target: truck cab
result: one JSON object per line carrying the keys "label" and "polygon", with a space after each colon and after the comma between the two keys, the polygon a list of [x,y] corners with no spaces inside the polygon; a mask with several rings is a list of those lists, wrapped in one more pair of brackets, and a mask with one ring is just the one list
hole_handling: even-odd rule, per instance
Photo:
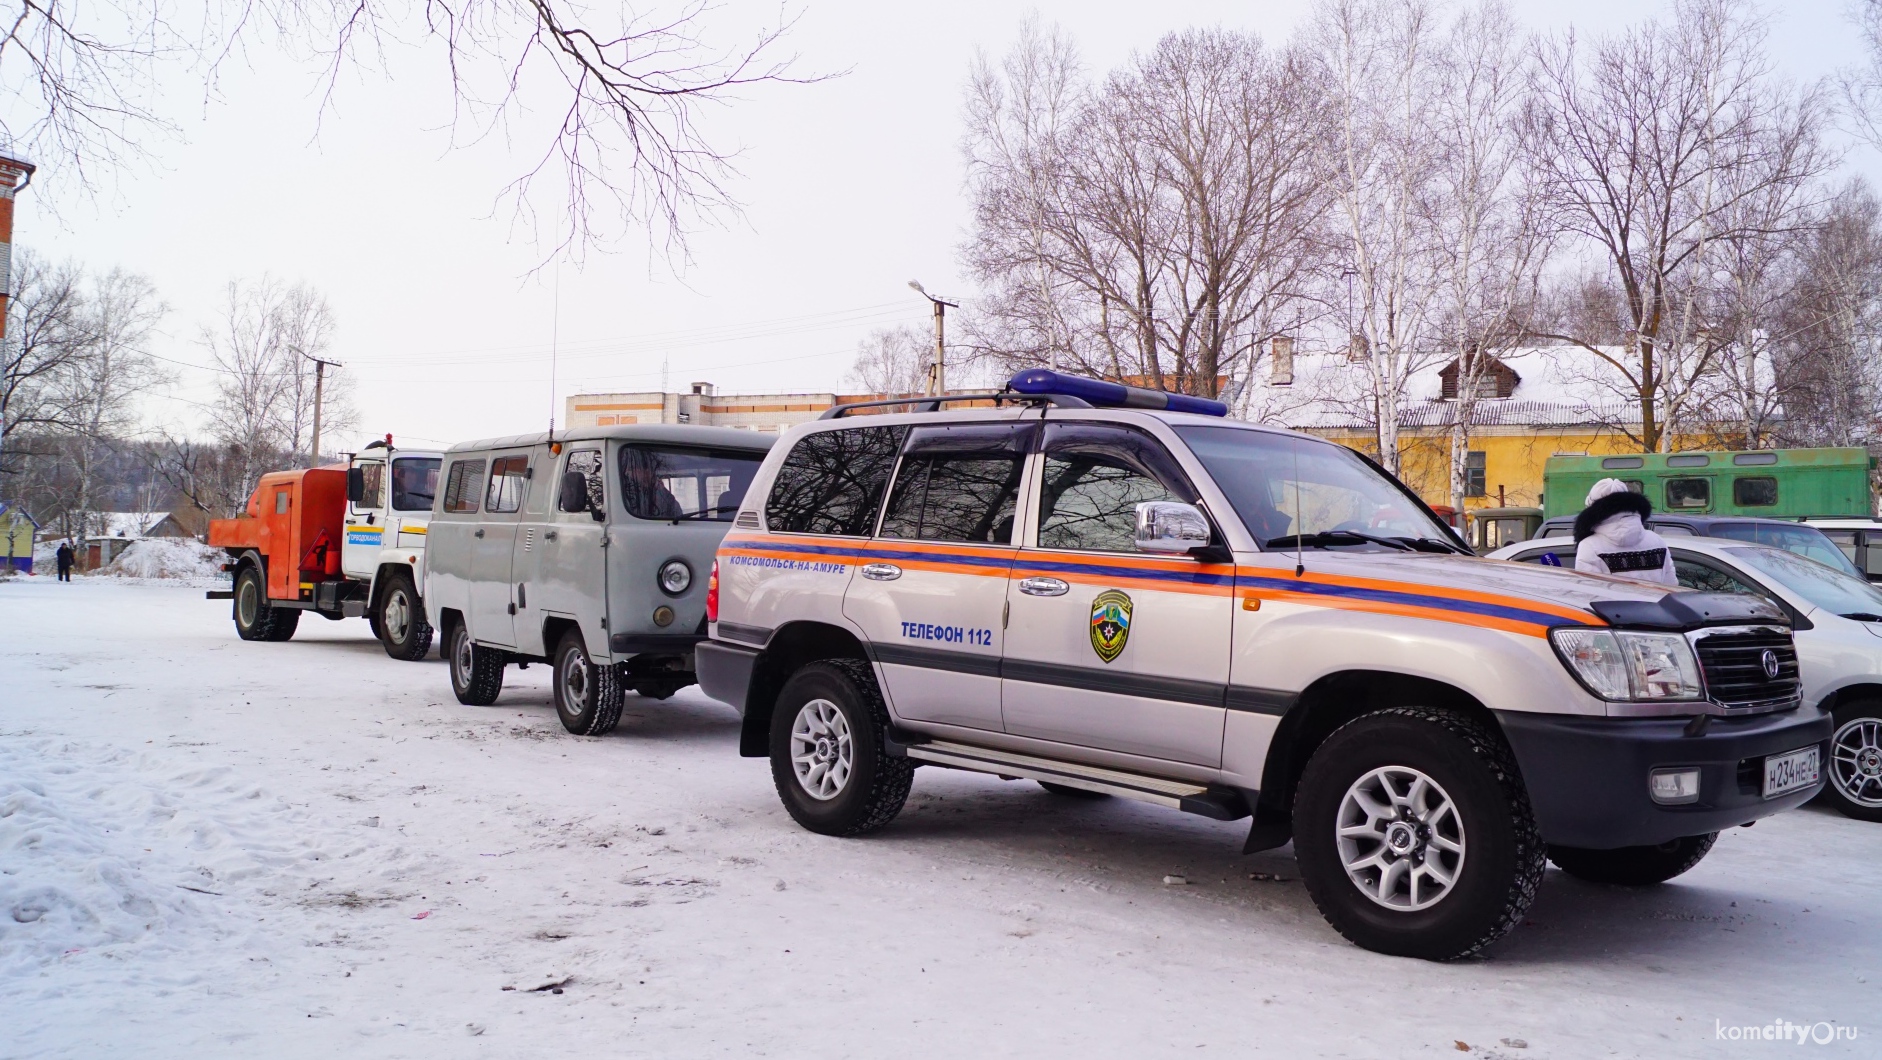
{"label": "truck cab", "polygon": [[433,636],[419,588],[423,585],[428,526],[438,484],[442,454],[438,452],[397,449],[389,435],[350,457],[347,473],[347,498],[340,569],[355,586],[360,605],[389,654],[399,658],[418,659],[426,654]]}

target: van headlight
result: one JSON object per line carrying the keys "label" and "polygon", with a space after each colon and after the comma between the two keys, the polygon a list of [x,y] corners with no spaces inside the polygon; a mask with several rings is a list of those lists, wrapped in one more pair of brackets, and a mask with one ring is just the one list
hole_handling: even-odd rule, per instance
{"label": "van headlight", "polygon": [[1551,631],[1551,640],[1564,662],[1593,693],[1605,700],[1696,700],[1704,697],[1697,661],[1689,642],[1678,634],[1567,628]]}
{"label": "van headlight", "polygon": [[684,561],[676,559],[667,562],[659,569],[658,580],[662,590],[670,595],[680,595],[688,589],[692,580],[692,573],[689,566]]}

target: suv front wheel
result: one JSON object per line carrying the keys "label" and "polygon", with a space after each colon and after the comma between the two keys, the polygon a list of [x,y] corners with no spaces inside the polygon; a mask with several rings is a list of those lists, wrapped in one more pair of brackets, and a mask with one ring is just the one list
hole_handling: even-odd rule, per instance
{"label": "suv front wheel", "polygon": [[1512,755],[1499,734],[1461,713],[1422,707],[1400,707],[1362,716],[1335,731],[1314,753],[1303,772],[1294,809],[1294,842],[1305,885],[1323,916],[1350,941],[1377,953],[1448,961],[1475,953],[1513,929],[1533,899],[1545,867],[1545,850]]}
{"label": "suv front wheel", "polygon": [[785,683],[774,708],[770,736],[770,757],[775,785],[788,812],[802,827],[821,834],[846,837],[868,833],[884,826],[899,813],[910,791],[914,765],[908,758],[888,755],[883,738],[888,722],[887,712],[869,665],[859,660],[828,660],[803,666]]}

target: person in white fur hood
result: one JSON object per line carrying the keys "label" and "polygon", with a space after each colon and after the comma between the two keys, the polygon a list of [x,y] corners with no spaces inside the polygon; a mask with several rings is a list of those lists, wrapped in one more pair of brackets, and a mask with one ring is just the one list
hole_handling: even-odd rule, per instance
{"label": "person in white fur hood", "polygon": [[1618,479],[1609,478],[1598,481],[1587,495],[1585,509],[1577,516],[1574,526],[1577,570],[1614,575],[1674,586],[1678,585],[1671,553],[1664,539],[1643,524],[1652,513],[1651,503],[1641,494],[1632,492]]}

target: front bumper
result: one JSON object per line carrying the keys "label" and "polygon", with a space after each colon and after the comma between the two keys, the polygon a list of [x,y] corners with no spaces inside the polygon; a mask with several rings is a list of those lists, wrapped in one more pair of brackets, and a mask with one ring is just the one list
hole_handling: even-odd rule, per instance
{"label": "front bumper", "polygon": [[[1597,849],[1658,844],[1677,838],[1719,831],[1801,805],[1820,792],[1821,784],[1770,799],[1762,797],[1763,758],[1815,744],[1820,748],[1820,768],[1828,769],[1827,742],[1833,730],[1830,716],[1814,705],[1780,713],[1738,718],[1712,718],[1702,736],[1687,736],[1685,718],[1606,718],[1499,711],[1497,716],[1519,764],[1544,839],[1551,844]],[[1674,806],[1656,804],[1648,794],[1648,775],[1655,768],[1681,766],[1701,769],[1700,796],[1696,803]]]}

